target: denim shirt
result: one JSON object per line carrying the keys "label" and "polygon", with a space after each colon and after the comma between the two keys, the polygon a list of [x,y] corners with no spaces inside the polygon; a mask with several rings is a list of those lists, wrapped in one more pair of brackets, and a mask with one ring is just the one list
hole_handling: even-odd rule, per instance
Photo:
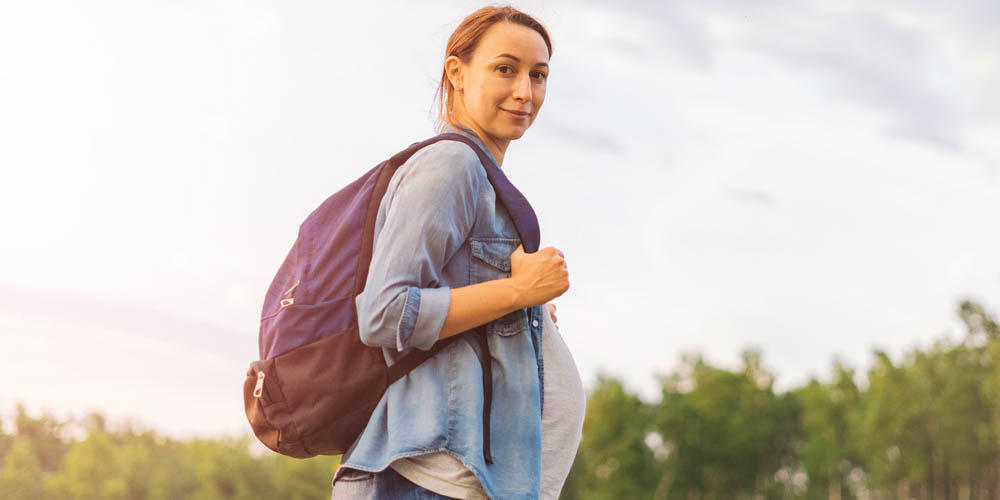
{"label": "denim shirt", "polygon": [[[498,199],[475,152],[464,143],[444,140],[421,149],[396,170],[378,209],[373,254],[365,290],[355,299],[362,342],[381,347],[390,365],[415,349],[429,350],[437,340],[450,305],[450,289],[511,276],[510,255],[521,242],[508,212]],[[514,311],[485,325],[492,362],[493,391],[490,424],[492,464],[484,461],[483,374],[473,333],[466,333],[388,388],[361,435],[342,457],[341,466],[373,472],[382,471],[398,458],[444,451],[459,459],[479,480],[491,499],[538,499],[541,469],[541,424],[543,369],[541,340],[544,305]],[[467,135],[492,156],[479,137],[469,129],[448,127],[447,131]]]}

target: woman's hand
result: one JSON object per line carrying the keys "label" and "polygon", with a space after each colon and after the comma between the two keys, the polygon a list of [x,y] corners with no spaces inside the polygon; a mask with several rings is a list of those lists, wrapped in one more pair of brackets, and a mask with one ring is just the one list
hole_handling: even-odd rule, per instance
{"label": "woman's hand", "polygon": [[553,247],[547,247],[530,254],[524,252],[522,244],[510,255],[511,271],[511,279],[518,289],[518,304],[522,307],[530,307],[543,304],[565,293],[569,287],[568,271],[563,252]]}
{"label": "woman's hand", "polygon": [[555,304],[551,302],[547,304],[549,313],[554,324],[557,322],[557,318],[555,313],[556,309],[556,308]]}

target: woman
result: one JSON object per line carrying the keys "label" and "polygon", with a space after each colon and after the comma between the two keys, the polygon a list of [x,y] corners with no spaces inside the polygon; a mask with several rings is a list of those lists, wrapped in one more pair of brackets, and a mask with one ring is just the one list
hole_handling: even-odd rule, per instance
{"label": "woman", "polygon": [[[366,344],[381,346],[390,364],[415,349],[429,350],[437,341],[486,325],[489,350],[485,352],[465,335],[389,387],[360,437],[344,455],[333,481],[333,498],[479,498],[530,499],[557,496],[576,450],[582,418],[582,386],[564,344],[542,344],[546,336],[558,341],[546,303],[569,289],[568,272],[563,253],[552,246],[525,254],[512,220],[495,193],[474,150],[458,141],[440,141],[417,152],[396,171],[379,206],[372,259],[366,288],[356,299],[361,338]],[[508,144],[529,129],[544,101],[551,45],[546,29],[533,18],[510,7],[485,7],[467,17],[449,38],[439,92],[440,130],[462,134],[478,143],[500,167]],[[542,493],[543,416],[546,422],[564,422],[553,436],[576,436],[575,441],[554,446],[546,493]],[[557,353],[561,393],[549,395],[559,404],[544,401],[543,382],[554,376],[543,370],[545,353]],[[489,363],[492,373],[492,397],[486,398],[482,363]]]}

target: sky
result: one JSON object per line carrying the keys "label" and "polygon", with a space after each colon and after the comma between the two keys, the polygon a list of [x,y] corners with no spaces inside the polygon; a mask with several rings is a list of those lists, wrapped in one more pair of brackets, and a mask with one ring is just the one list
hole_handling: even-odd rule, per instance
{"label": "sky", "polygon": [[[943,3],[923,0],[877,2],[820,0],[757,2],[624,0],[615,2],[526,1],[512,4],[538,18],[550,32],[554,49],[545,103],[529,131],[507,149],[503,170],[533,204],[541,225],[542,244],[565,252],[572,287],[557,300],[558,324],[588,388],[603,374],[618,378],[649,402],[659,398],[658,376],[676,369],[684,356],[699,354],[718,366],[738,369],[743,349],[759,349],[779,391],[829,376],[836,359],[864,373],[879,348],[897,359],[940,338],[962,341],[957,305],[968,298],[1000,313],[1000,30],[1000,4],[989,0]],[[256,359],[260,308],[268,285],[295,238],[298,225],[322,200],[410,143],[433,135],[434,99],[447,37],[482,2],[135,2],[4,2],[0,7],[0,339],[0,418],[10,416],[15,404],[65,417],[101,410],[113,422],[131,420],[176,437],[250,432],[242,407],[242,384],[250,361]]]}

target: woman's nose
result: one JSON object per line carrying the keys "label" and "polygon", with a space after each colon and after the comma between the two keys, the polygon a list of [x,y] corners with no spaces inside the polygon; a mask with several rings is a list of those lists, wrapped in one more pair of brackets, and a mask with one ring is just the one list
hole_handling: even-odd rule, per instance
{"label": "woman's nose", "polygon": [[532,94],[530,76],[524,75],[526,76],[520,76],[516,81],[513,96],[515,100],[527,102],[531,100]]}

